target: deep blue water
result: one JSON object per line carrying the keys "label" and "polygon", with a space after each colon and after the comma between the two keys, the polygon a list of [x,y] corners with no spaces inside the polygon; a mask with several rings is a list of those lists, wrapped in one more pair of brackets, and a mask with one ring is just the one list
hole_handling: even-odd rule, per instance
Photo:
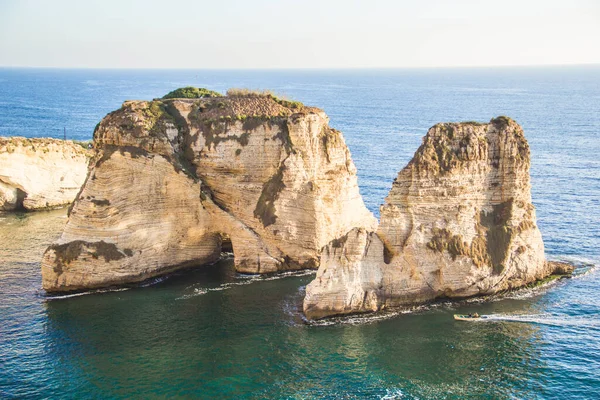
{"label": "deep blue water", "polygon": [[[0,136],[62,137],[64,127],[69,139],[88,140],[100,119],[127,99],[153,99],[181,86],[195,85],[223,92],[230,87],[263,88],[323,108],[331,118],[331,125],[343,132],[359,172],[359,183],[367,206],[376,214],[398,171],[409,161],[428,128],[437,122],[472,120],[486,121],[497,115],[509,115],[522,125],[532,150],[532,197],[549,258],[571,260],[581,267],[576,278],[539,290],[521,292],[483,302],[437,305],[406,314],[344,319],[315,325],[304,324],[298,311],[303,289],[313,275],[255,279],[233,273],[230,261],[185,271],[143,288],[50,300],[40,292],[39,259],[45,247],[59,235],[65,220],[65,211],[0,216],[0,398],[24,397],[73,398],[223,397],[328,398],[462,398],[467,395],[483,398],[595,398],[600,387],[600,301],[596,293],[600,276],[594,267],[600,260],[600,67],[594,67],[338,71],[153,71],[0,69]],[[461,325],[450,318],[457,310],[495,315],[493,321]]]}

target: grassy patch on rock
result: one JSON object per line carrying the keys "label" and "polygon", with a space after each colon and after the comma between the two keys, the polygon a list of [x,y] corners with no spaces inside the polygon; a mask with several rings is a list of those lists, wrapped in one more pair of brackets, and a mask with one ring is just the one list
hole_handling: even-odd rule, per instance
{"label": "grassy patch on rock", "polygon": [[525,288],[533,288],[540,287],[563,278],[568,277],[568,275],[560,274],[553,274],[541,279],[537,280],[526,285],[525,284]]}
{"label": "grassy patch on rock", "polygon": [[186,98],[193,99],[197,98],[201,98],[222,97],[221,93],[204,88],[200,88],[189,86],[187,87],[179,88],[170,92],[161,98],[163,99]]}
{"label": "grassy patch on rock", "polygon": [[292,109],[300,109],[304,107],[304,104],[298,101],[283,99],[279,97],[269,90],[255,90],[244,88],[232,88],[227,91],[227,97],[260,97],[267,98],[271,99],[284,107]]}
{"label": "grassy patch on rock", "polygon": [[509,117],[505,116],[499,116],[490,120],[490,123],[498,127],[498,128],[503,129],[509,125],[513,120]]}

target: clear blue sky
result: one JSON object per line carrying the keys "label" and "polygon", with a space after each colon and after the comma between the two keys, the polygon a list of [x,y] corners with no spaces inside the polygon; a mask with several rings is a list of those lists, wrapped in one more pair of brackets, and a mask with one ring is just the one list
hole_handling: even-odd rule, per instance
{"label": "clear blue sky", "polygon": [[364,1],[342,0],[221,0],[203,1],[181,0],[0,0],[0,66],[131,68],[318,68],[407,67],[570,64],[600,63],[600,0],[370,0]]}

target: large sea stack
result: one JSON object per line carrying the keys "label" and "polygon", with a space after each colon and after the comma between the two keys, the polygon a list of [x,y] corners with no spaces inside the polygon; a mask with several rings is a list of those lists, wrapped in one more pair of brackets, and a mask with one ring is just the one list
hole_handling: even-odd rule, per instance
{"label": "large sea stack", "polygon": [[536,223],[535,209],[531,202],[530,181],[530,150],[521,127],[510,118],[500,117],[487,124],[473,123],[442,123],[431,128],[411,161],[397,176],[381,210],[380,226],[375,232],[358,226],[340,239],[335,240],[324,249],[316,279],[307,286],[303,312],[310,318],[320,318],[333,315],[375,311],[390,307],[418,304],[440,298],[460,298],[490,294],[522,286],[545,277],[557,269],[569,268],[545,261],[542,237]]}
{"label": "large sea stack", "polygon": [[341,133],[328,126],[328,118],[322,110],[263,94],[243,93],[222,97],[206,91],[206,98],[167,98],[151,101],[129,101],[103,119],[94,132],[95,155],[90,163],[87,179],[73,205],[64,231],[59,240],[47,249],[42,262],[43,288],[50,292],[88,289],[137,282],[187,266],[213,262],[219,258],[223,245],[232,245],[236,270],[247,273],[261,273],[317,267],[322,247],[333,241],[343,237],[352,229],[376,230],[377,222],[364,205],[357,184],[356,171]]}

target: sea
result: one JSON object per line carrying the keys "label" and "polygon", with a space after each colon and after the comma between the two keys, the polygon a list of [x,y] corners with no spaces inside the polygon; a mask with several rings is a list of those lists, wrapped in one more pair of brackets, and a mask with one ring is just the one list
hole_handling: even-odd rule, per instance
{"label": "sea", "polygon": [[[125,100],[158,98],[175,88],[191,85],[224,92],[229,88],[269,89],[279,95],[324,109],[330,118],[330,125],[342,131],[358,170],[359,186],[367,206],[376,216],[394,178],[413,155],[430,126],[442,121],[485,121],[506,114],[522,125],[531,148],[532,195],[548,259],[572,262],[577,266],[574,276],[544,286],[481,299],[431,304],[410,309],[308,322],[300,314],[305,286],[314,278],[314,271],[264,276],[236,274],[230,255],[213,265],[198,266],[128,288],[49,297],[41,290],[40,259],[46,247],[59,236],[66,221],[66,211],[0,214],[0,399],[169,399],[173,398],[290,399],[587,399],[600,398],[600,88],[600,66],[354,70],[122,70],[0,69],[0,136],[49,137],[90,141],[95,125]],[[454,322],[453,313],[489,314],[490,318],[476,322]]]}

